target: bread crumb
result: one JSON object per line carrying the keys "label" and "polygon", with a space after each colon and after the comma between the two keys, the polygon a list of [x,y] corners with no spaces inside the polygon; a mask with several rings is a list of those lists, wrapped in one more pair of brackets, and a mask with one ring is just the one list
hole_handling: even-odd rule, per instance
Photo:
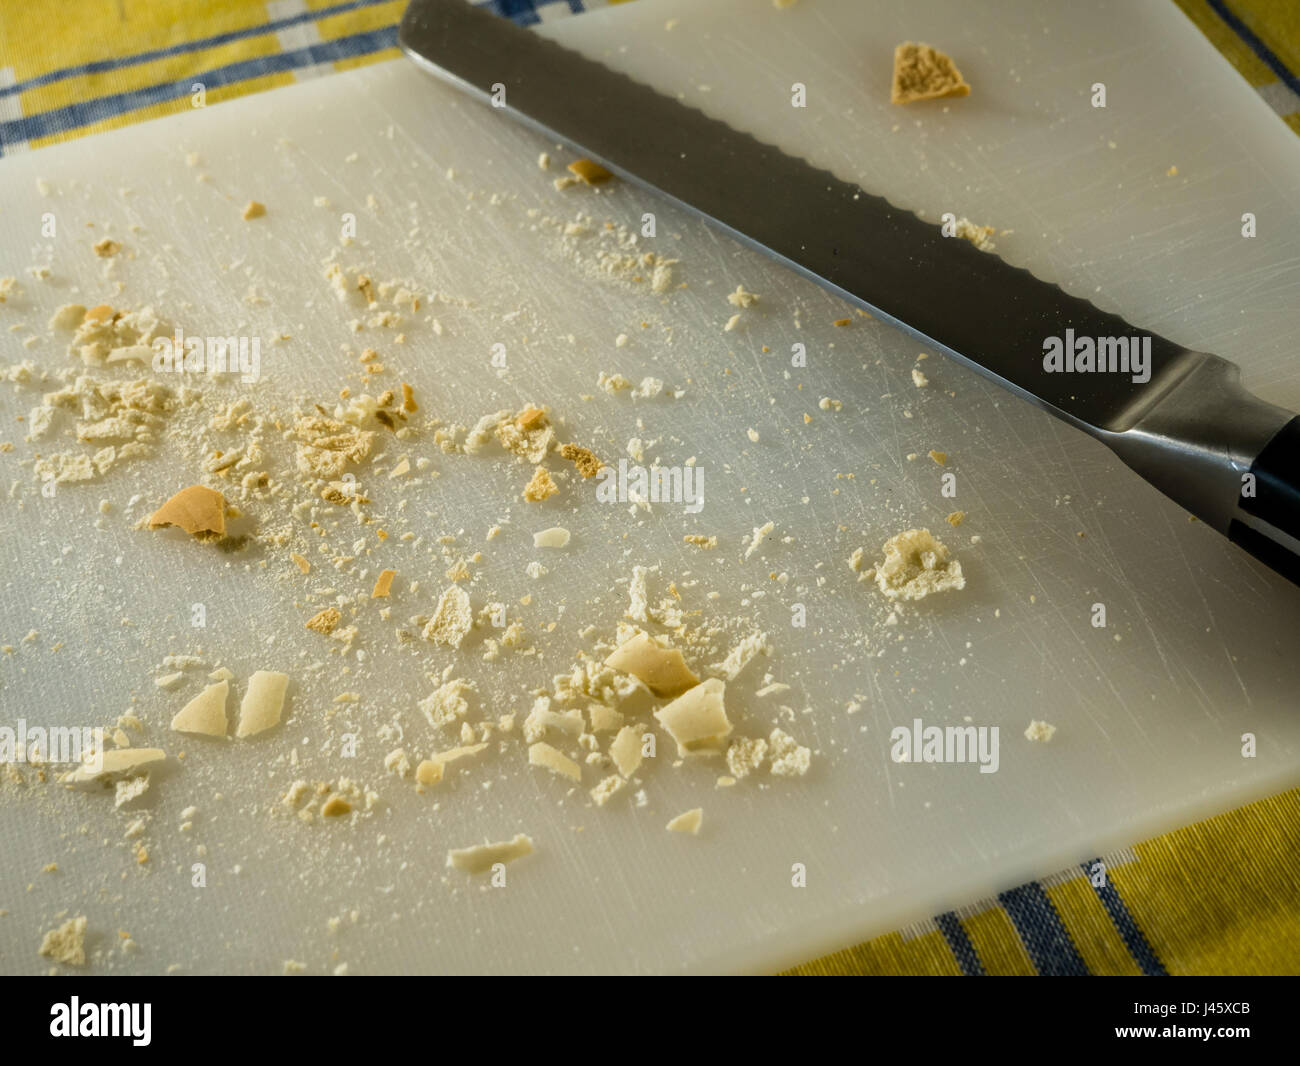
{"label": "bread crumb", "polygon": [[654,712],[654,716],[677,744],[679,756],[718,754],[733,728],[725,712],[725,682],[717,678],[710,678],[693,687],[667,705]]}
{"label": "bread crumb", "polygon": [[702,808],[694,808],[679,815],[668,822],[666,827],[668,831],[698,835],[703,822],[703,813]]}
{"label": "bread crumb", "polygon": [[330,607],[321,610],[304,624],[305,628],[324,635],[330,635],[341,621],[341,612],[336,608]]}
{"label": "bread crumb", "polygon": [[729,294],[727,298],[732,305],[741,308],[748,308],[759,302],[759,297],[754,293],[747,291],[743,285],[738,285],[735,291]]}
{"label": "bread crumb", "polygon": [[57,331],[74,331],[80,326],[86,316],[86,308],[78,304],[65,304],[58,307],[48,323],[48,328]]}
{"label": "bread crumb", "polygon": [[996,232],[995,226],[982,226],[972,222],[967,218],[963,217],[956,220],[954,235],[968,241],[977,247],[980,251],[991,252],[997,247],[991,238]]}
{"label": "bread crumb", "polygon": [[684,535],[683,541],[703,550],[710,550],[716,548],[718,543],[718,538],[715,536],[693,535]]}
{"label": "bread crumb", "polygon": [[766,759],[768,746],[767,741],[761,738],[737,738],[728,747],[725,758],[730,773],[737,779],[742,779],[759,770]]}
{"label": "bread crumb", "polygon": [[612,179],[614,174],[599,164],[589,159],[576,160],[568,165],[567,169],[575,175],[583,182],[590,186],[605,183]]}
{"label": "bread crumb", "polygon": [[[416,770],[416,782],[423,786],[433,786],[444,778],[446,766],[458,760],[476,754],[487,747],[486,742],[459,746],[430,756],[430,758],[421,762]],[[462,723],[462,729],[472,733],[472,728],[466,723]]]}
{"label": "bread crumb", "polygon": [[920,600],[933,593],[964,588],[965,583],[960,564],[956,559],[950,559],[948,549],[934,539],[928,529],[910,529],[887,540],[883,546],[884,562],[877,566],[875,576],[877,587],[890,600]]}
{"label": "bread crumb", "polygon": [[777,776],[787,777],[804,776],[809,769],[811,757],[811,749],[799,745],[794,739],[779,728],[774,728],[769,736],[769,743],[771,756],[770,773]]}
{"label": "bread crumb", "polygon": [[581,781],[581,767],[554,747],[544,742],[539,741],[530,745],[528,750],[530,765],[543,767],[558,775],[577,781]]}
{"label": "bread crumb", "polygon": [[240,716],[235,735],[240,738],[258,734],[279,724],[289,679],[286,673],[258,670],[250,678],[246,692],[240,706]]}
{"label": "bread crumb", "polygon": [[630,778],[640,766],[643,760],[643,736],[645,727],[639,724],[623,726],[609,746],[609,754],[620,774],[625,778]]}
{"label": "bread crumb", "polygon": [[971,90],[950,57],[923,43],[905,42],[895,47],[891,103],[898,105],[939,98],[968,96]]}
{"label": "bread crumb", "polygon": [[911,374],[914,385],[918,388],[928,387],[929,383],[928,377],[919,369],[913,367]]}
{"label": "bread crumb", "polygon": [[311,568],[310,562],[301,555],[295,552],[290,554],[290,558],[298,568],[301,574],[305,575],[309,573]]}
{"label": "bread crumb", "polygon": [[130,748],[105,751],[100,753],[97,762],[84,764],[64,776],[60,781],[70,787],[98,785],[106,781],[132,774],[142,767],[165,759],[165,753],[159,749]]}
{"label": "bread crumb", "polygon": [[588,706],[588,714],[592,733],[611,732],[620,728],[625,720],[625,716],[620,712],[602,703],[593,703]]}
{"label": "bread crumb", "polygon": [[445,589],[439,599],[433,616],[423,630],[423,638],[432,642],[458,649],[473,623],[469,594],[454,583]]}
{"label": "bread crumb", "polygon": [[169,728],[174,731],[217,737],[225,737],[227,730],[227,721],[225,707],[229,686],[228,681],[221,681],[208,686],[173,717]]}
{"label": "bread crumb", "polygon": [[699,683],[699,678],[687,667],[680,651],[663,645],[639,629],[604,660],[605,665],[638,678],[657,696],[674,698]]}
{"label": "bread crumb", "polygon": [[390,594],[392,584],[397,572],[391,569],[384,569],[379,575],[372,589],[371,598],[388,598]]}
{"label": "bread crumb", "polygon": [[340,817],[352,811],[352,805],[340,795],[335,794],[330,796],[321,807],[321,816],[331,818]]}
{"label": "bread crumb", "polygon": [[532,853],[534,849],[532,840],[527,835],[519,833],[509,842],[490,843],[463,849],[450,849],[447,858],[447,866],[472,874],[477,874],[489,870],[498,863],[507,863]]}
{"label": "bread crumb", "polygon": [[728,681],[734,680],[753,658],[760,653],[770,654],[770,649],[766,642],[766,635],[759,631],[753,631],[733,646],[722,662],[709,665],[709,670]]}
{"label": "bread crumb", "polygon": [[590,450],[571,443],[562,446],[560,453],[562,457],[573,462],[579,473],[584,479],[596,476],[604,464]]}
{"label": "bread crumb", "polygon": [[524,498],[530,502],[540,502],[559,492],[558,488],[549,472],[543,466],[537,466],[531,479],[524,490]]}
{"label": "bread crumb", "polygon": [[145,794],[149,790],[150,780],[148,774],[140,775],[140,776],[117,781],[114,786],[115,794],[114,808],[118,809],[131,803]]}
{"label": "bread crumb", "polygon": [[633,573],[629,585],[629,605],[625,613],[631,619],[645,623],[649,621],[647,582],[648,571],[645,567],[637,565],[633,567]]}
{"label": "bread crumb", "polygon": [[149,519],[148,526],[150,530],[174,525],[193,535],[208,533],[224,538],[226,502],[222,493],[201,485],[193,485],[179,491],[164,503]]}
{"label": "bread crumb", "polygon": [[409,758],[405,750],[399,748],[389,752],[384,759],[384,766],[387,771],[400,777],[406,777],[412,772]]}
{"label": "bread crumb", "polygon": [[598,783],[589,793],[597,806],[603,806],[616,793],[624,786],[624,778],[617,775],[610,775]]}
{"label": "bread crumb", "polygon": [[552,527],[533,534],[534,547],[563,548],[569,543],[570,537],[569,531],[562,527]]}
{"label": "bread crumb", "polygon": [[964,520],[967,514],[963,511],[955,511],[946,516],[945,520],[954,527],[959,526]]}
{"label": "bread crumb", "polygon": [[417,704],[433,726],[444,727],[467,715],[469,708],[465,695],[475,688],[471,683],[459,678],[454,678],[445,682],[429,696]]}
{"label": "bread crumb", "polygon": [[81,966],[86,964],[84,945],[87,919],[84,915],[68,919],[58,927],[45,933],[38,951],[39,955],[51,958],[64,964]]}
{"label": "bread crumb", "polygon": [[1057,730],[1056,726],[1042,720],[1032,720],[1024,733],[1025,737],[1031,741],[1046,743],[1050,741]]}
{"label": "bread crumb", "polygon": [[942,466],[946,465],[947,453],[933,449],[928,452],[928,456],[939,465]]}
{"label": "bread crumb", "polygon": [[754,553],[768,536],[774,531],[774,522],[770,521],[761,526],[754,528],[751,541],[744,554],[744,559],[748,560]]}
{"label": "bread crumb", "polygon": [[266,214],[266,207],[261,202],[249,200],[243,209],[241,217],[245,220],[249,220],[262,217]]}
{"label": "bread crumb", "polygon": [[610,395],[615,395],[619,392],[632,388],[632,382],[624,376],[618,373],[611,375],[601,370],[598,375],[597,386]]}

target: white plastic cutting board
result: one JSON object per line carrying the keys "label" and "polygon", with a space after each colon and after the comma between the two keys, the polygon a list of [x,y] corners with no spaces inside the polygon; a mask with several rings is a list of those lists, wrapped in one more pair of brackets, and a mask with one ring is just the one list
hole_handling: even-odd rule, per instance
{"label": "white plastic cutting board", "polygon": [[[693,518],[668,505],[636,516],[571,492],[541,510],[516,502],[522,467],[411,446],[443,475],[408,493],[424,542],[385,544],[372,561],[423,579],[419,595],[397,594],[395,616],[427,612],[443,580],[434,537],[463,529],[457,545],[486,552],[472,595],[517,601],[540,654],[493,665],[425,647],[402,652],[376,616],[360,619],[369,661],[349,679],[300,626],[324,589],[361,587],[321,565],[300,580],[280,555],[223,556],[130,528],[155,501],[198,473],[160,458],[47,501],[34,492],[20,422],[36,393],[2,389],[5,485],[0,562],[0,694],[4,720],[100,724],[133,706],[159,744],[188,758],[154,782],[147,868],[136,864],[109,798],[0,792],[0,971],[39,972],[38,937],[63,910],[88,915],[97,970],[276,973],[291,958],[314,971],[592,971],[775,970],[1292,785],[1300,778],[1298,591],[1239,554],[1077,433],[935,356],[923,391],[909,377],[919,346],[635,189],[554,191],[536,156],[571,156],[397,61],[16,157],[0,163],[0,275],[18,274],[26,292],[0,309],[3,360],[68,365],[60,343],[21,344],[64,301],[151,304],[193,333],[256,332],[266,339],[262,398],[328,402],[357,372],[342,346],[374,344],[431,415],[459,422],[534,399],[566,416],[572,437],[615,459],[633,435],[663,464],[695,460],[706,473],[706,508]],[[879,5],[810,0],[780,12],[768,2],[640,2],[542,29],[934,219],[947,210],[999,227],[999,253],[1174,339],[1237,360],[1261,397],[1300,409],[1297,142],[1170,3],[1003,3],[975,14],[950,1]],[[806,780],[714,790],[715,767],[648,772],[644,809],[624,794],[599,811],[510,752],[420,798],[383,772],[377,724],[397,718],[414,755],[441,746],[413,706],[446,664],[478,682],[488,707],[523,711],[536,689],[621,618],[632,565],[655,565],[654,598],[673,580],[706,619],[751,616],[775,649],[727,688],[732,718],[750,735],[779,723],[817,752]],[[173,695],[154,689],[163,653],[197,651],[239,675],[278,666],[295,680],[286,726],[257,744],[180,742],[164,725],[201,676]],[[845,563],[910,525],[928,525],[959,553],[969,584],[884,626],[881,600]],[[682,288],[664,296],[582,274],[539,218],[578,214],[634,225],[653,210],[660,234],[644,246],[677,259]],[[404,348],[379,329],[356,335],[320,273],[345,210],[358,216],[359,236],[340,261],[473,302],[410,320]],[[1001,726],[1001,768],[890,763],[888,730],[919,716],[927,723]],[[892,45],[910,37],[948,49],[975,90],[967,100],[904,110],[887,104]],[[386,806],[355,826],[302,826],[276,812],[290,780],[345,775],[377,785]],[[442,869],[446,848],[528,831],[539,848],[494,892]],[[662,377],[686,395],[643,402],[597,393],[599,371]],[[555,523],[575,534],[539,582],[524,576],[534,530]],[[107,232],[126,242],[117,294],[88,246]],[[663,832],[667,819],[693,805],[706,810],[700,839]],[[737,331],[723,333],[737,283],[762,296]],[[947,451],[959,495],[943,500],[930,448]],[[364,486],[396,524],[400,494],[381,478]],[[741,537],[770,519],[776,533],[746,562]],[[1021,738],[1031,717],[1060,727],[1050,746]],[[684,531],[719,535],[720,549],[707,555],[681,544]],[[349,728],[362,738],[357,759],[342,761],[333,742]],[[246,224],[238,210],[251,197],[268,204],[268,218]],[[510,370],[499,379],[486,356],[504,342]],[[757,699],[765,671],[792,689]],[[115,930],[128,930],[143,950],[122,957]],[[208,628],[189,628],[192,602],[207,604]],[[38,221],[52,210],[61,236],[43,241]],[[807,85],[808,108],[790,107],[791,83]],[[789,368],[794,342],[808,346],[809,366]],[[1108,108],[1089,106],[1093,83],[1107,84]],[[331,703],[348,688],[364,693],[360,708]],[[207,862],[207,888],[190,887],[195,861]],[[1259,236],[1241,238],[1242,213],[1256,214]],[[1106,604],[1108,628],[1090,626],[1092,604]],[[792,864],[806,864],[808,887],[791,888]],[[1244,732],[1258,737],[1258,757],[1241,758]],[[95,529],[99,499],[116,505]]]}

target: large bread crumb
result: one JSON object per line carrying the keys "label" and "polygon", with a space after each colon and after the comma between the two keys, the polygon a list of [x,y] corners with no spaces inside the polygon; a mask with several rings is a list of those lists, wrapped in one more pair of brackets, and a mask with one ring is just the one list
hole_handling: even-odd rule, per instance
{"label": "large bread crumb", "polygon": [[457,677],[444,683],[428,697],[417,704],[433,726],[442,727],[451,724],[468,713],[469,705],[465,695],[474,690],[473,684]]}
{"label": "large bread crumb", "polygon": [[726,762],[732,776],[740,780],[760,769],[766,758],[768,746],[767,742],[761,738],[738,738],[731,743],[726,753]]}
{"label": "large bread crumb", "polygon": [[530,502],[540,502],[560,491],[552,477],[545,467],[537,466],[531,479],[524,489],[524,498]]}
{"label": "large bread crumb", "polygon": [[237,738],[251,736],[279,725],[289,678],[286,673],[258,670],[250,677],[247,690],[240,706],[240,715],[236,733]]}
{"label": "large bread crumb", "polygon": [[779,728],[774,728],[769,736],[769,744],[771,752],[771,760],[770,771],[773,775],[785,777],[804,776],[809,769],[811,757],[810,749],[799,745],[794,739]]}
{"label": "large bread crumb", "polygon": [[224,737],[228,728],[225,708],[229,686],[228,682],[222,681],[208,686],[175,715],[169,726],[174,731],[218,737]]}
{"label": "large bread crumb", "polygon": [[86,965],[84,942],[87,920],[83,915],[69,919],[57,928],[45,933],[38,951],[39,954],[69,965]]}
{"label": "large bread crumb", "polygon": [[950,57],[924,43],[904,42],[895,48],[891,104],[905,104],[922,100],[969,95],[970,89]]}
{"label": "large bread crumb", "polygon": [[965,582],[960,563],[950,557],[948,549],[935,540],[928,529],[910,529],[891,538],[883,545],[884,561],[876,567],[875,580],[880,591],[891,600],[920,600],[933,593],[964,588]]}
{"label": "large bread crumb", "polygon": [[723,744],[732,731],[732,726],[727,717],[724,704],[725,682],[717,678],[710,678],[691,689],[655,713],[655,717],[678,745],[679,755],[697,754],[706,755],[721,752]]}
{"label": "large bread crumb", "polygon": [[424,640],[458,649],[473,622],[469,595],[456,584],[446,587],[439,600],[435,612],[423,631]]}
{"label": "large bread crumb", "polygon": [[679,650],[666,647],[644,632],[638,630],[605,659],[605,665],[632,675],[646,684],[655,695],[674,698],[700,682],[699,678],[687,667]]}

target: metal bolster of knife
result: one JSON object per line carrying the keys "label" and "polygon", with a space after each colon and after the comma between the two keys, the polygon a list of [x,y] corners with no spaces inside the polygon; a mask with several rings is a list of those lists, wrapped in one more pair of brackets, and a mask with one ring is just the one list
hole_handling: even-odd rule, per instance
{"label": "metal bolster of knife", "polygon": [[1257,398],[1240,384],[1240,367],[1216,355],[1184,352],[1184,367],[1178,381],[1123,431],[1098,434],[1125,463],[1182,506],[1288,579],[1300,585],[1300,416]]}
{"label": "metal bolster of knife", "polygon": [[1253,495],[1242,495],[1239,507],[1240,514],[1231,521],[1228,533],[1231,539],[1258,559],[1300,585],[1300,416],[1291,418],[1256,457],[1249,470],[1253,478]]}

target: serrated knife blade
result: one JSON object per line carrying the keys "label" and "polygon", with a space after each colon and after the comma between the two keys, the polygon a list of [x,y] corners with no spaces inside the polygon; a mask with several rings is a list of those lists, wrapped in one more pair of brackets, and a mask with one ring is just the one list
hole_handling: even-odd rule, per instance
{"label": "serrated knife blade", "polygon": [[[1300,585],[1300,418],[1242,389],[1238,366],[1216,355],[1191,351],[1094,306],[888,202],[601,64],[461,0],[412,0],[398,31],[401,47],[418,65],[554,139],[566,142],[626,180],[649,188],[866,310],[898,326],[1107,444],[1121,459],[1167,495],[1294,582]],[[1110,370],[1086,369],[1089,344],[1095,368],[1099,350]]]}

